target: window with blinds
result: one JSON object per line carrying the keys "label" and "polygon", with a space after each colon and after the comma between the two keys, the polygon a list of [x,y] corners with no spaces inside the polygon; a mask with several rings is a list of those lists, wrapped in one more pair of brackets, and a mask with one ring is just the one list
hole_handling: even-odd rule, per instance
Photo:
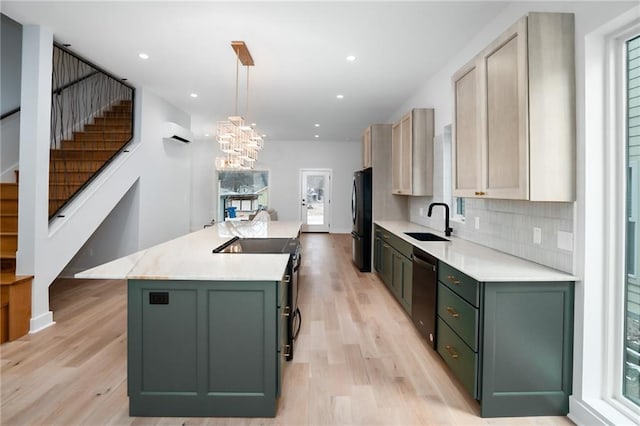
{"label": "window with blinds", "polygon": [[638,267],[640,252],[640,241],[638,227],[638,212],[640,208],[640,176],[639,172],[640,154],[640,35],[625,42],[626,56],[626,88],[627,92],[626,125],[626,135],[627,193],[625,210],[627,214],[625,250],[626,254],[625,319],[625,332],[623,395],[637,405],[640,405],[640,282],[638,278]]}

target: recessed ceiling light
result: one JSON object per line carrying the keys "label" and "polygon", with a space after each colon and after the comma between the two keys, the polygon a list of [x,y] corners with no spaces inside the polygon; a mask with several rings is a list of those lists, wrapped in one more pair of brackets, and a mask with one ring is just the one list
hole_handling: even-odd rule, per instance
{"label": "recessed ceiling light", "polygon": [[344,97],[344,95],[340,94],[339,94],[335,97],[338,99],[343,99]]}
{"label": "recessed ceiling light", "polygon": [[265,138],[268,136],[265,134],[260,135],[264,138]]}
{"label": "recessed ceiling light", "polygon": [[198,96],[198,94],[196,93],[192,93],[189,95],[193,98],[197,98]]}
{"label": "recessed ceiling light", "polygon": [[205,133],[204,135],[205,137],[209,137],[211,135],[209,133]]}
{"label": "recessed ceiling light", "polygon": [[352,55],[350,55],[346,57],[346,60],[350,62],[352,62],[356,60],[356,57]]}
{"label": "recessed ceiling light", "polygon": [[255,127],[256,125],[256,123],[251,123],[251,127]]}
{"label": "recessed ceiling light", "polygon": [[315,137],[313,138],[318,138],[321,136],[317,134],[313,136]]}
{"label": "recessed ceiling light", "polygon": [[149,55],[145,53],[139,53],[138,57],[145,60],[149,58]]}
{"label": "recessed ceiling light", "polygon": [[316,127],[320,127],[320,125],[321,124],[317,123],[313,125]]}

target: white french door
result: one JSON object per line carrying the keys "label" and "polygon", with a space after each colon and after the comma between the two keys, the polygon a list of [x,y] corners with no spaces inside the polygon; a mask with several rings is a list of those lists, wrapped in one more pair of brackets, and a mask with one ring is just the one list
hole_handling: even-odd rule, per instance
{"label": "white french door", "polygon": [[301,179],[300,192],[300,215],[302,223],[302,232],[329,232],[330,227],[331,209],[331,169],[301,169],[300,174]]}

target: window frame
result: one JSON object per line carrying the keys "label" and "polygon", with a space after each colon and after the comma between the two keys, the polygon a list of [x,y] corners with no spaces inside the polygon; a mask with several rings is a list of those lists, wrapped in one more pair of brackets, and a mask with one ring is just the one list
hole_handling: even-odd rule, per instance
{"label": "window frame", "polygon": [[610,259],[605,263],[606,281],[613,283],[608,306],[608,332],[605,338],[607,353],[605,369],[605,377],[609,377],[605,391],[605,401],[618,406],[631,415],[640,416],[640,407],[623,394],[626,310],[625,300],[627,275],[626,264],[626,224],[628,219],[627,200],[627,175],[628,171],[627,130],[626,42],[640,34],[640,22],[636,21],[614,33],[607,40],[608,63],[607,68],[608,80],[607,93],[608,108],[607,115],[607,132],[611,143],[606,146],[606,172],[608,188],[609,214],[604,216],[610,218],[608,226],[609,235]]}

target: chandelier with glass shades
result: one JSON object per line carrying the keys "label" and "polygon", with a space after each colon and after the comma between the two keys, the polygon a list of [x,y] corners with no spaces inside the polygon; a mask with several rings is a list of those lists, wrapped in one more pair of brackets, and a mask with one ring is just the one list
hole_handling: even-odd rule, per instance
{"label": "chandelier with glass shades", "polygon": [[254,66],[253,59],[244,41],[232,41],[231,45],[237,56],[236,66],[235,113],[225,121],[218,121],[217,126],[217,140],[224,155],[216,158],[216,169],[253,169],[258,153],[263,147],[264,141],[262,136],[255,130],[253,125],[246,125],[243,117],[238,114],[238,82],[240,63],[246,68],[247,81],[246,90],[246,103],[245,116],[248,116],[249,94],[249,67]]}

